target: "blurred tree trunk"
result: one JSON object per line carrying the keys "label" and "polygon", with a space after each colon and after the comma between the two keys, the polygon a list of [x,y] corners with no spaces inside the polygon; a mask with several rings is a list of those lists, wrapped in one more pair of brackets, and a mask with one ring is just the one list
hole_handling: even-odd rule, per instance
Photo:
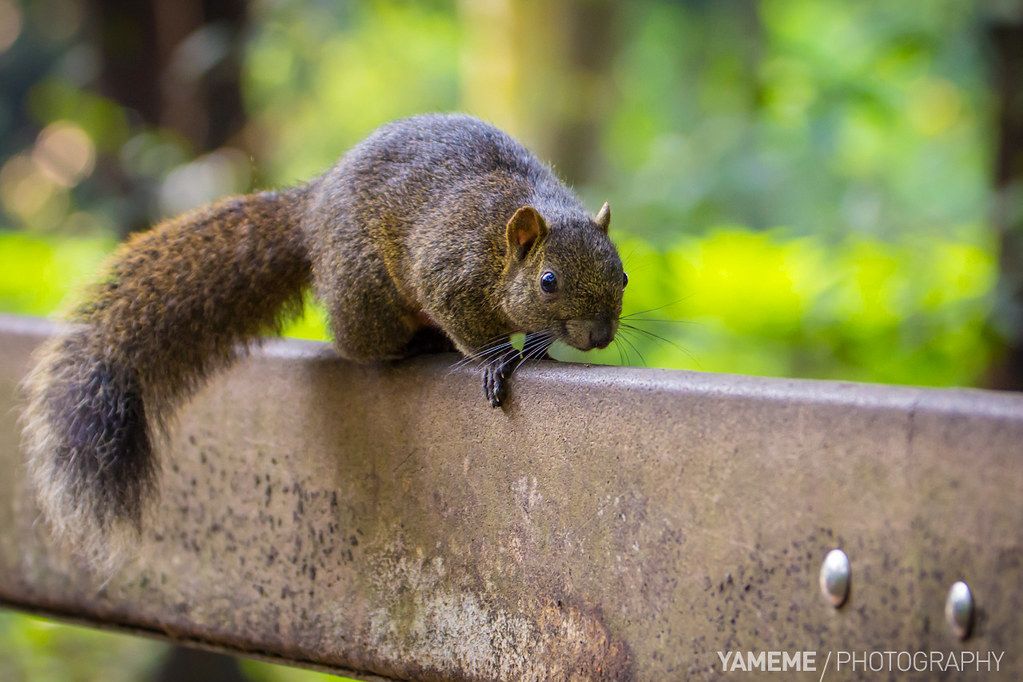
{"label": "blurred tree trunk", "polygon": [[620,6],[611,0],[461,0],[459,7],[467,37],[463,60],[463,100],[468,111],[488,119],[525,140],[543,159],[551,161],[560,175],[573,184],[594,181],[602,166],[600,136],[617,94],[610,69],[621,41]]}
{"label": "blurred tree trunk", "polygon": [[181,133],[199,150],[217,148],[240,131],[245,119],[240,90],[242,36],[246,22],[246,2],[242,0],[89,0],[96,25],[102,63],[100,80],[102,93],[134,109],[148,125],[169,128]]}
{"label": "blurred tree trunk", "polygon": [[[245,0],[87,0],[101,58],[100,90],[103,94],[133,110],[146,127],[170,129],[179,133],[190,142],[196,154],[231,143],[241,147],[240,133],[245,121],[240,85],[244,31],[247,16]],[[130,231],[146,228],[154,218],[153,197],[146,187],[134,187],[115,159],[107,159],[98,169],[121,195],[139,198],[125,227]]]}
{"label": "blurred tree trunk", "polygon": [[[549,64],[561,64],[564,68],[552,73],[553,79],[542,96],[530,104],[540,117],[539,138],[557,167],[572,182],[584,183],[595,179],[602,165],[600,136],[604,125],[611,112],[617,89],[612,78],[611,69],[620,41],[620,18],[617,14],[618,5],[607,0],[560,0],[537,4],[538,15],[533,21],[545,25],[554,33],[547,44],[551,54],[545,56]],[[528,56],[537,56],[532,46],[524,45]],[[535,64],[536,71],[542,71],[544,64]]]}
{"label": "blurred tree trunk", "polygon": [[1000,241],[999,276],[996,292],[996,303],[991,324],[1001,346],[997,353],[988,378],[990,388],[1023,391],[1023,20],[996,23],[989,27],[988,35],[993,61],[993,88],[997,103],[997,148],[994,178],[996,198],[993,218]]}

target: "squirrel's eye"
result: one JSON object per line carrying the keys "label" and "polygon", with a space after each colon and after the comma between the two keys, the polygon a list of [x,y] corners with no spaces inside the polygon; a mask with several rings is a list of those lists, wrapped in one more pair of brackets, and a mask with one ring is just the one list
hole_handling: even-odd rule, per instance
{"label": "squirrel's eye", "polygon": [[627,273],[623,273],[623,290],[628,284],[629,279]]}
{"label": "squirrel's eye", "polygon": [[542,290],[547,293],[554,293],[557,288],[557,277],[553,272],[544,272],[540,279],[540,285]]}

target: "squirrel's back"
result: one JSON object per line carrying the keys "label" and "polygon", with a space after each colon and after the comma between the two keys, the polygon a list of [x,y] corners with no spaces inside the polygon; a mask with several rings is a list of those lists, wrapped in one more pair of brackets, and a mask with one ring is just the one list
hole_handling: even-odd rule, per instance
{"label": "squirrel's back", "polygon": [[[385,124],[353,148],[317,181],[321,191],[321,205],[347,205],[355,203],[366,213],[377,211],[373,218],[384,224],[410,225],[448,217],[466,203],[467,192],[482,204],[498,203],[519,206],[532,203],[545,205],[549,213],[554,208],[586,214],[580,202],[536,156],[504,131],[474,117],[460,114],[429,114],[416,116]],[[450,227],[477,230],[490,227],[489,223],[463,223]],[[335,226],[335,221],[316,219],[315,226]],[[559,217],[551,213],[548,221]]]}

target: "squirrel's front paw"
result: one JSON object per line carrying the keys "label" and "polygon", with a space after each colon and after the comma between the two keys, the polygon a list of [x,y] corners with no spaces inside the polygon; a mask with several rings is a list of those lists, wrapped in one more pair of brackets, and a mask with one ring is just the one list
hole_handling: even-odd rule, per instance
{"label": "squirrel's front paw", "polygon": [[505,365],[503,363],[495,365],[488,366],[484,369],[483,378],[483,383],[484,393],[493,408],[500,407],[507,394],[507,376],[505,372]]}

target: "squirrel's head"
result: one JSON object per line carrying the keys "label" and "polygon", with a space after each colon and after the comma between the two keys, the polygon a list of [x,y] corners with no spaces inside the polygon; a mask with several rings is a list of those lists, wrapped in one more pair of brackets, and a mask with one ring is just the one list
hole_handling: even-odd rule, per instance
{"label": "squirrel's head", "polygon": [[595,217],[577,215],[549,224],[537,210],[530,206],[520,207],[506,225],[507,247],[504,272],[505,282],[504,311],[520,331],[546,334],[581,350],[607,347],[615,337],[622,308],[623,291],[628,279],[617,251],[608,236],[610,209],[606,202]]}

